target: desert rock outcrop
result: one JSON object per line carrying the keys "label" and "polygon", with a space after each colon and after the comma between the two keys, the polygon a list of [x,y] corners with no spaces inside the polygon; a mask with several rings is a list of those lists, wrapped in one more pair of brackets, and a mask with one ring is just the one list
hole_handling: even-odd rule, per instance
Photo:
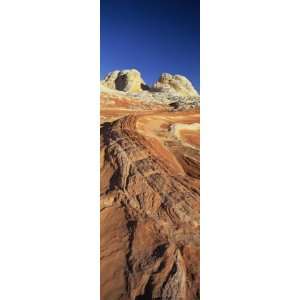
{"label": "desert rock outcrop", "polygon": [[[100,135],[101,149],[101,197],[100,201],[101,241],[101,300],[149,300],[153,299],[172,300],[199,300],[199,181],[199,133],[199,106],[184,106],[179,109],[169,105],[169,100],[164,99],[165,94],[161,93],[161,100],[145,93],[138,93],[135,98],[129,93],[105,86],[101,94],[101,131]],[[111,74],[106,83],[115,81],[119,73]]]}
{"label": "desert rock outcrop", "polygon": [[121,91],[128,92],[140,92],[148,88],[146,86],[144,81],[141,76],[140,72],[135,69],[130,69],[132,70],[114,71],[112,72],[107,75],[102,83],[105,86],[109,88],[114,89]]}
{"label": "desert rock outcrop", "polygon": [[163,94],[164,96],[183,97],[199,97],[197,90],[193,87],[192,83],[184,76],[180,75],[172,75],[168,73],[162,73],[159,78],[154,84],[153,86],[147,85],[142,78],[140,72],[135,69],[127,70],[120,71],[116,70],[108,74],[102,82],[101,82],[103,86],[116,90],[131,93],[141,93],[147,91],[155,97],[155,94]]}
{"label": "desert rock outcrop", "polygon": [[185,77],[181,75],[172,75],[168,73],[163,73],[156,82],[153,87],[153,90],[156,91],[162,92],[169,93],[180,96],[186,96],[195,97],[199,96],[197,92],[194,88],[190,81]]}

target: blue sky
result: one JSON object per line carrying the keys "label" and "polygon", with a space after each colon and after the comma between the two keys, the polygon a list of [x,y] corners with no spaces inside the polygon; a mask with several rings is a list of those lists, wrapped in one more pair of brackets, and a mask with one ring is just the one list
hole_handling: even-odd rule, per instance
{"label": "blue sky", "polygon": [[200,7],[200,0],[101,0],[100,5],[100,66],[101,80],[109,71],[133,68],[138,69],[142,74],[143,78],[147,84],[151,84],[158,79],[159,75],[164,72],[183,75],[190,79],[197,90],[199,90],[200,82],[199,65],[200,67]]}

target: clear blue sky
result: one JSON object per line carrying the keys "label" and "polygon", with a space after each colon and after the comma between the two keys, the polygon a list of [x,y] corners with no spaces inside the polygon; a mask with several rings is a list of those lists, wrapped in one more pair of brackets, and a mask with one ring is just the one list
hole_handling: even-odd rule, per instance
{"label": "clear blue sky", "polygon": [[159,75],[164,72],[183,75],[190,79],[197,90],[199,90],[200,82],[199,65],[200,67],[200,32],[200,0],[101,0],[100,5],[100,11],[101,15],[100,22],[100,66],[101,80],[109,71],[133,68],[139,69],[146,83],[151,84],[158,79]]}

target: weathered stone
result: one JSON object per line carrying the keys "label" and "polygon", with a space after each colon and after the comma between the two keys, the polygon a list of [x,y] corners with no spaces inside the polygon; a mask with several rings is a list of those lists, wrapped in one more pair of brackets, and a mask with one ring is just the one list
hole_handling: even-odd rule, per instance
{"label": "weathered stone", "polygon": [[[130,84],[128,72],[116,72],[109,75],[106,79],[107,85],[101,96],[101,166],[101,197],[100,201],[101,239],[101,300],[149,300],[153,299],[172,300],[199,300],[199,133],[199,107],[192,108],[186,104],[188,97],[172,96],[168,93],[152,92],[137,92],[137,99],[123,89],[134,89],[134,83]],[[173,76],[168,74],[162,76],[163,80],[173,80]],[[118,87],[124,91],[116,90],[116,79]],[[168,106],[174,102],[179,104]]]}
{"label": "weathered stone", "polygon": [[199,96],[198,93],[193,86],[189,80],[185,77],[181,75],[174,75],[174,76],[168,73],[163,73],[155,83],[153,87],[153,90],[158,92],[169,93],[173,95],[176,95],[184,97],[195,97]]}
{"label": "weathered stone", "polygon": [[128,92],[142,92],[143,90],[147,90],[148,88],[145,84],[145,83],[141,76],[140,72],[134,69],[130,69],[132,70],[114,71],[112,72],[107,75],[102,83],[105,86],[109,88],[114,89],[121,91]]}

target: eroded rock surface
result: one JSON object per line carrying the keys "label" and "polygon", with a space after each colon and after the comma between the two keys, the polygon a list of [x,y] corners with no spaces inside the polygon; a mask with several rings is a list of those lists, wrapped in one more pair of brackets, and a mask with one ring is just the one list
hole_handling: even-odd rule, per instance
{"label": "eroded rock surface", "polygon": [[157,91],[166,93],[170,93],[174,95],[186,97],[195,97],[199,96],[198,93],[193,86],[189,80],[185,77],[181,75],[172,75],[168,73],[162,73],[157,82],[155,83],[153,87],[154,91]]}
{"label": "eroded rock surface", "polygon": [[114,71],[112,72],[107,75],[102,83],[105,86],[109,88],[114,89],[121,91],[128,92],[140,92],[144,90],[147,90],[148,88],[145,84],[145,83],[141,76],[140,72],[135,69],[130,69],[132,70]]}
{"label": "eroded rock surface", "polygon": [[174,108],[179,109],[186,110],[186,109],[199,107],[200,101],[200,97],[197,91],[189,80],[185,77],[181,75],[172,75],[168,73],[164,73],[160,75],[159,79],[155,82],[153,86],[147,85],[142,78],[140,72],[134,69],[129,70],[117,71],[110,72],[101,83],[101,87],[104,92],[111,94],[119,95],[139,100],[153,104],[161,104],[165,105],[167,104]]}
{"label": "eroded rock surface", "polygon": [[143,99],[136,99],[127,93],[111,93],[106,89],[101,95],[101,223],[101,300],[123,300],[154,299],[187,300],[199,299],[199,108],[177,110],[162,102],[153,102]]}

